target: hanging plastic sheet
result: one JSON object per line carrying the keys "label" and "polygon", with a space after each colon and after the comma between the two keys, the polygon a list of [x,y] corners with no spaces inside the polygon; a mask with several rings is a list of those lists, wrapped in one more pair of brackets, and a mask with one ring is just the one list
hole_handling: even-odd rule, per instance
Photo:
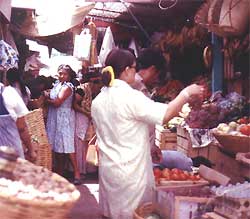
{"label": "hanging plastic sheet", "polygon": [[3,40],[0,40],[0,69],[6,70],[13,67],[18,67],[18,61],[19,61],[17,52],[8,44]]}
{"label": "hanging plastic sheet", "polygon": [[79,60],[90,60],[91,45],[91,41],[92,37],[89,31],[89,29],[85,28],[80,35],[77,35],[75,36],[74,47],[73,55]]}
{"label": "hanging plastic sheet", "polygon": [[114,48],[115,48],[115,44],[112,32],[110,27],[107,27],[103,40],[99,56],[99,59],[102,65],[104,65],[106,58],[109,52]]}

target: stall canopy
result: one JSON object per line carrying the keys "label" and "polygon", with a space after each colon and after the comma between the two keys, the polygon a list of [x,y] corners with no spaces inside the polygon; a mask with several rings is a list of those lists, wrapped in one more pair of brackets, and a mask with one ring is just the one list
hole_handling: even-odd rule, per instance
{"label": "stall canopy", "polygon": [[86,3],[83,1],[80,3],[70,0],[52,0],[54,1],[46,0],[41,1],[35,0],[25,1],[17,0],[13,0],[12,4],[12,8],[20,9],[15,13],[15,17],[13,17],[11,25],[13,30],[22,34],[26,36],[35,37],[42,37],[54,35],[64,32],[75,26],[76,26],[82,23],[85,17],[94,6],[94,3]]}
{"label": "stall canopy", "polygon": [[138,27],[138,25],[135,21],[135,17],[137,19],[144,29],[148,29],[149,31],[152,29],[157,29],[161,26],[171,25],[176,24],[183,22],[187,20],[193,20],[194,15],[197,10],[205,0],[133,0],[115,0],[111,1],[101,0],[88,0],[85,2],[96,2],[95,6],[88,15],[97,18],[107,20],[112,20],[120,24]]}

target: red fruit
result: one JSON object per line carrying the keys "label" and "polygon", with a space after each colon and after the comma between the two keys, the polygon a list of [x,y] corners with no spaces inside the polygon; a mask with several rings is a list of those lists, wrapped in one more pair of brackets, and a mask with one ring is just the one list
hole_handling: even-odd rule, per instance
{"label": "red fruit", "polygon": [[178,174],[176,175],[183,173],[183,171],[177,168],[173,168],[171,171],[172,174]]}
{"label": "red fruit", "polygon": [[239,131],[244,135],[250,136],[250,125],[243,125],[241,126]]}
{"label": "red fruit", "polygon": [[248,122],[248,118],[247,117],[243,117],[239,119],[236,121],[240,124],[247,124]]}
{"label": "red fruit", "polygon": [[193,181],[197,181],[197,179],[195,175],[191,175],[190,174],[189,179]]}
{"label": "red fruit", "polygon": [[162,171],[158,168],[154,168],[153,171],[154,175],[156,178],[160,178],[162,174]]}
{"label": "red fruit", "polygon": [[180,180],[180,178],[178,174],[174,173],[172,174],[171,175],[171,180]]}
{"label": "red fruit", "polygon": [[200,180],[201,178],[199,174],[195,175],[196,180]]}
{"label": "red fruit", "polygon": [[168,179],[169,179],[171,174],[171,170],[167,168],[164,168],[162,171],[162,177]]}
{"label": "red fruit", "polygon": [[180,181],[181,180],[183,180],[184,181],[188,179],[188,176],[184,173],[183,173],[179,174]]}

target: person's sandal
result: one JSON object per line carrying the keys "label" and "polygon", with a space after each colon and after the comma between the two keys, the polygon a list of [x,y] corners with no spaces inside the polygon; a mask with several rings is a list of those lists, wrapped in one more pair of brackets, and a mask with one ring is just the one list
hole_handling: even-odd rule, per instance
{"label": "person's sandal", "polygon": [[75,178],[73,182],[74,185],[81,185],[82,184],[81,179],[79,179]]}

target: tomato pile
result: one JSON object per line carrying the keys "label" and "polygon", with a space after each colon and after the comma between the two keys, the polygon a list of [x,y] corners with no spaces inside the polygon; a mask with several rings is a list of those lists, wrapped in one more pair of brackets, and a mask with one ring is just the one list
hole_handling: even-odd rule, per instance
{"label": "tomato pile", "polygon": [[168,180],[183,181],[187,180],[196,181],[200,180],[201,178],[199,174],[194,174],[187,171],[185,171],[175,168],[171,169],[165,168],[163,170],[159,169],[161,168],[155,167],[154,166],[153,171],[155,178],[156,182],[157,181],[160,179]]}

